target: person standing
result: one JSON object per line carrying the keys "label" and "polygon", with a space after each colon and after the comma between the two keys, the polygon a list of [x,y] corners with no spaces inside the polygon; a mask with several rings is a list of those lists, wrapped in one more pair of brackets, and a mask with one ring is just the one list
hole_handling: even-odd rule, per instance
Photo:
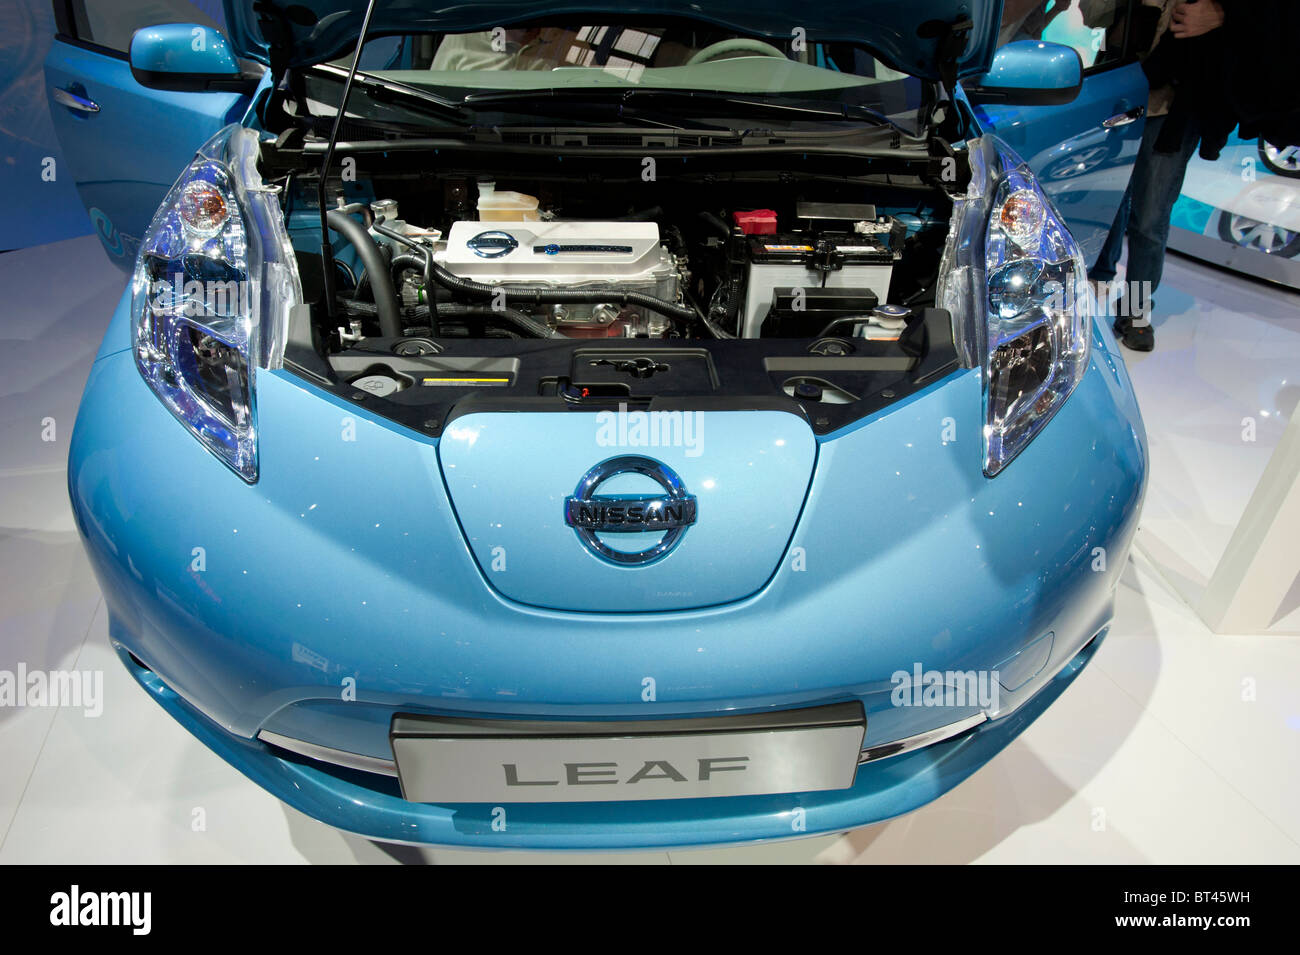
{"label": "person standing", "polygon": [[[1197,39],[1215,33],[1224,23],[1224,9],[1218,0],[1143,0],[1142,6],[1157,16],[1153,39],[1144,63],[1151,85],[1145,129],[1132,175],[1103,248],[1089,276],[1095,287],[1109,287],[1114,280],[1125,237],[1128,241],[1127,292],[1114,325],[1115,334],[1126,347],[1143,352],[1154,349],[1154,334],[1151,324],[1152,297],[1161,280],[1173,206],[1180,194],[1188,162],[1202,139],[1203,114],[1186,100],[1202,95],[1202,88],[1188,81],[1197,66],[1206,77],[1214,75],[1216,64],[1201,58],[1213,52],[1189,46]],[[1218,149],[1208,140],[1201,146],[1206,158],[1216,158]]]}

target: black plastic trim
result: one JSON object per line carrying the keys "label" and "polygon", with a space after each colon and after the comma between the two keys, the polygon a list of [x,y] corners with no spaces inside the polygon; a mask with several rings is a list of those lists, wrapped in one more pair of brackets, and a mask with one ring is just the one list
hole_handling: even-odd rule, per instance
{"label": "black plastic trim", "polygon": [[963,87],[969,100],[974,103],[983,103],[1024,106],[1041,106],[1066,105],[1077,99],[1081,92],[1086,75],[1082,74],[1080,83],[1070,88],[1058,89],[1049,88],[1033,89],[970,86]]}
{"label": "black plastic trim", "polygon": [[128,53],[110,48],[78,37],[73,34],[60,31],[54,39],[59,42],[125,62],[129,61]]}
{"label": "black plastic trim", "polygon": [[260,75],[254,76],[243,72],[221,75],[144,70],[131,65],[131,74],[138,84],[147,88],[176,92],[213,92],[222,91],[235,92],[251,95],[260,81]]}
{"label": "black plastic trim", "polygon": [[652,720],[586,721],[516,720],[433,716],[398,713],[394,715],[390,728],[389,739],[468,738],[593,738],[709,734],[730,732],[796,730],[846,726],[865,726],[866,718],[863,705],[859,700],[804,708],[722,716],[671,718]]}
{"label": "black plastic trim", "polygon": [[[325,360],[317,350],[305,305],[292,312],[284,367],[313,385],[430,438],[439,436],[454,420],[477,412],[552,413],[596,412],[624,407],[648,411],[707,411],[776,410],[801,416],[817,435],[827,435],[912,394],[960,368],[948,311],[920,308],[897,342],[846,340],[852,351],[840,357],[812,352],[818,339],[760,339],[694,340],[686,347],[680,339],[582,339],[430,338],[440,350],[431,356],[393,354],[402,339],[370,337]],[[789,377],[810,374],[857,398],[842,404],[793,399],[783,389]],[[603,353],[620,360],[636,354],[667,365],[669,370],[644,378],[628,372],[622,377],[603,365],[598,373],[587,373],[591,357]],[[387,365],[395,378],[415,383],[383,398],[357,389],[349,384],[361,371]],[[507,383],[429,386],[423,379],[444,377],[449,369],[470,374],[477,369],[510,379]],[[508,358],[511,362],[508,376],[500,370]]]}
{"label": "black plastic trim", "polygon": [[75,19],[73,8],[73,0],[53,0],[53,11],[56,28],[56,35],[74,36],[76,32]]}

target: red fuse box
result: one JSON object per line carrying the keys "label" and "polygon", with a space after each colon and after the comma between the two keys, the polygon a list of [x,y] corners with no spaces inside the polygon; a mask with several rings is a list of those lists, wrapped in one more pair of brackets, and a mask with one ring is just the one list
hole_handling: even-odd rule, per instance
{"label": "red fuse box", "polygon": [[746,235],[771,235],[777,233],[777,214],[774,210],[766,209],[739,211],[733,212],[733,218],[737,227]]}

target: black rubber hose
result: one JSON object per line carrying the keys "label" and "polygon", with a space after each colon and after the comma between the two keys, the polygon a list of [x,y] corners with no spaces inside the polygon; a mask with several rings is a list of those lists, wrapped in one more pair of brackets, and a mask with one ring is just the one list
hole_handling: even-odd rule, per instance
{"label": "black rubber hose", "polygon": [[697,217],[707,225],[722,238],[730,238],[731,230],[719,217],[708,211],[700,211]]}
{"label": "black rubber hose", "polygon": [[[354,298],[359,297],[361,293],[369,290],[370,280],[370,271],[367,269],[362,272],[360,279],[356,281]],[[392,252],[390,248],[380,243],[379,247],[382,258],[391,263]]]}
{"label": "black rubber hose", "polygon": [[663,216],[663,210],[661,206],[656,205],[645,209],[639,210],[622,217],[617,221],[636,222],[644,222],[657,220]]}
{"label": "black rubber hose", "polygon": [[344,237],[355,249],[363,264],[373,292],[381,332],[384,337],[402,337],[402,326],[399,303],[394,289],[388,266],[375,240],[361,223],[342,211],[334,210],[327,213],[327,221],[329,228]]}
{"label": "black rubber hose", "polygon": [[337,211],[348,215],[357,214],[361,215],[364,224],[368,229],[374,220],[373,212],[368,204],[361,202],[355,202],[337,207],[334,211]]}
{"label": "black rubber hose", "polygon": [[[483,305],[444,304],[439,305],[438,314],[440,319],[472,318],[497,319],[499,324],[507,324],[530,337],[539,338],[566,337],[518,310],[509,308],[496,309]],[[367,316],[375,315],[377,311],[375,303],[352,299],[343,299],[344,314]],[[416,306],[416,316],[431,312],[429,305]]]}
{"label": "black rubber hose", "polygon": [[504,319],[520,331],[532,337],[543,338],[559,338],[566,337],[543,323],[537,321],[519,310],[508,308],[497,309],[486,306],[451,304],[444,303],[439,306],[438,313],[440,318],[470,318],[475,317]]}
{"label": "black rubber hose", "polygon": [[394,281],[405,270],[409,269],[423,273],[426,265],[426,260],[423,256],[412,253],[400,253],[392,258],[391,268]]}
{"label": "black rubber hose", "polygon": [[726,339],[731,339],[736,337],[718,327],[710,320],[707,310],[700,308],[693,296],[688,294],[700,317],[702,324],[705,329],[713,338],[721,340]]}
{"label": "black rubber hose", "polygon": [[[550,304],[593,304],[614,303],[638,306],[681,321],[694,322],[700,317],[694,308],[675,304],[644,293],[619,291],[614,289],[600,290],[558,289],[541,286],[492,286],[459,277],[445,269],[429,258],[432,279],[450,291],[470,298],[497,299],[506,303],[535,305]],[[378,232],[402,242],[428,255],[427,250],[402,236],[383,227],[382,218],[376,220],[374,227]]]}
{"label": "black rubber hose", "polygon": [[430,321],[436,336],[439,328],[440,310],[434,294],[427,288],[431,283],[430,272],[431,260],[426,254],[402,253],[393,257],[391,264],[392,274],[395,287],[402,272],[408,269],[420,272],[422,276],[422,286],[426,288],[427,301],[430,313]]}

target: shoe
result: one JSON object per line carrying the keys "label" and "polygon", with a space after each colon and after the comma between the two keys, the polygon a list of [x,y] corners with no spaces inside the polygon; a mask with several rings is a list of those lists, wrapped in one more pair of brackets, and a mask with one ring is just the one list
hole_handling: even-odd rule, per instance
{"label": "shoe", "polygon": [[1116,319],[1113,325],[1113,330],[1118,340],[1129,349],[1141,352],[1151,352],[1154,347],[1154,332],[1152,327],[1149,323],[1144,325],[1134,325],[1132,317],[1123,316]]}

